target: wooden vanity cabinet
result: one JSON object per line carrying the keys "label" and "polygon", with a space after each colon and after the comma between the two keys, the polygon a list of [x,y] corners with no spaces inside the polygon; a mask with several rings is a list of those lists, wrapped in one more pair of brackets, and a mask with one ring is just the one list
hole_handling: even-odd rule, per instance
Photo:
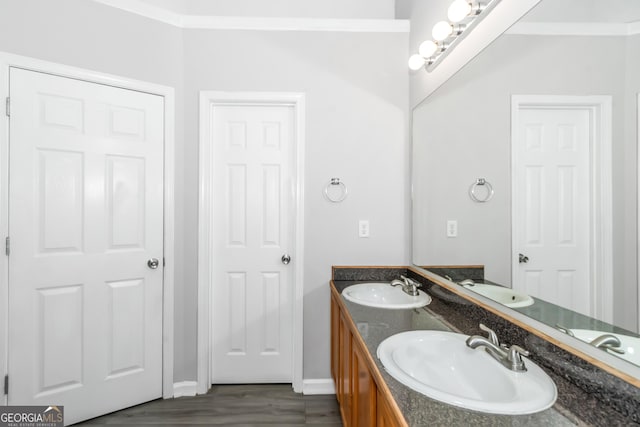
{"label": "wooden vanity cabinet", "polygon": [[338,376],[340,363],[339,362],[339,352],[340,344],[339,346],[340,339],[338,331],[339,331],[340,314],[339,307],[335,304],[333,295],[331,295],[330,315],[331,325],[331,373],[334,384],[338,384]]}
{"label": "wooden vanity cabinet", "polygon": [[366,364],[364,356],[358,346],[353,346],[352,353],[352,368],[353,372],[352,387],[353,391],[352,396],[352,426],[365,427],[376,427],[376,414],[377,386]]}
{"label": "wooden vanity cabinet", "polygon": [[376,409],[376,427],[398,427],[406,425],[403,420],[402,422],[399,421],[389,405],[388,401],[378,392],[377,396]]}
{"label": "wooden vanity cabinet", "polygon": [[339,340],[338,358],[339,362],[337,390],[337,393],[343,420],[345,426],[349,425],[346,420],[350,420],[352,416],[352,409],[353,394],[351,382],[352,370],[352,335],[349,328],[343,313],[341,312],[339,316],[339,328],[338,332]]}
{"label": "wooden vanity cabinet", "polygon": [[396,406],[390,402],[391,398],[387,388],[383,385],[376,366],[370,361],[370,356],[348,314],[342,307],[337,291],[331,286],[331,369],[344,427],[406,427],[407,425]]}

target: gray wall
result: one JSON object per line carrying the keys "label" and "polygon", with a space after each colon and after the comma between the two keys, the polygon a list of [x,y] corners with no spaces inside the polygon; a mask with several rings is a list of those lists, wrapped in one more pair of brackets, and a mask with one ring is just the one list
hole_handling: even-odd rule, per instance
{"label": "gray wall", "polygon": [[[407,118],[408,79],[405,66],[407,34],[365,34],[361,33],[216,31],[194,30],[185,33],[185,165],[195,165],[197,160],[197,120],[199,90],[278,91],[304,92],[307,96],[307,126],[305,183],[304,348],[304,378],[329,378],[329,282],[331,265],[407,264],[409,257],[408,240],[409,236]],[[196,223],[197,171],[195,167],[185,171],[185,205],[192,207],[185,219],[187,224]],[[344,203],[328,203],[321,194],[330,177],[339,177],[348,186],[349,194]],[[196,228],[187,229],[186,283],[195,281]],[[370,219],[372,237],[363,240],[357,237],[358,219]],[[189,342],[195,341],[195,328],[187,331]],[[195,289],[190,289],[188,298],[195,304]],[[195,322],[195,313],[190,311],[188,324]]]}
{"label": "gray wall", "polygon": [[[637,330],[636,245],[636,162],[634,104],[628,95],[633,85],[637,91],[640,80],[637,62],[627,62],[627,52],[638,52],[638,37],[631,39],[620,37],[557,37],[508,35],[501,37],[415,109],[413,117],[414,139],[414,205],[419,213],[414,219],[414,262],[421,264],[487,264],[487,278],[506,284],[510,283],[511,232],[510,111],[511,94],[613,95],[613,163],[615,323],[631,330]],[[467,194],[468,186],[480,176],[492,182],[496,195],[488,204],[473,203]],[[445,237],[446,219],[458,219],[460,237],[453,239]],[[632,111],[623,109],[625,103]]]}
{"label": "gray wall", "polygon": [[185,240],[183,206],[184,173],[183,114],[183,98],[182,31],[177,28],[90,1],[82,0],[26,0],[20,1],[0,0],[0,50],[11,53],[174,87],[176,100],[175,169],[176,173],[175,286],[175,374],[177,380],[187,379],[186,354],[194,352],[184,341],[186,330],[193,325],[185,325],[184,318],[185,309],[192,311],[196,308],[185,305],[185,288],[184,254]]}
{"label": "gray wall", "polygon": [[[640,104],[638,98],[640,91],[640,34],[626,38],[626,56],[627,62],[625,80],[626,85],[625,90],[624,118],[625,128],[624,174],[622,178],[624,185],[623,201],[625,214],[622,220],[624,225],[619,238],[625,239],[625,252],[620,256],[624,257],[625,274],[623,278],[625,286],[621,287],[616,296],[616,310],[620,311],[619,316],[625,319],[637,318],[636,327],[640,330],[640,288],[636,287],[638,278],[638,250],[637,243],[638,231],[637,227],[638,215],[637,207],[638,199],[638,126],[640,126]],[[632,301],[638,302],[635,306]]]}
{"label": "gray wall", "polygon": [[[407,120],[408,77],[406,69],[408,34],[384,33],[275,32],[182,30],[86,0],[0,0],[0,50],[22,55],[176,87],[176,200],[175,381],[195,380],[197,287],[198,97],[199,90],[276,91],[306,92],[307,96],[305,254],[304,277],[304,379],[329,378],[329,282],[331,265],[380,264],[405,264],[409,262],[409,175]],[[342,204],[331,204],[322,199],[322,189],[331,177],[339,177],[349,186],[349,196]],[[357,225],[359,218],[371,221],[371,238],[357,239]]]}

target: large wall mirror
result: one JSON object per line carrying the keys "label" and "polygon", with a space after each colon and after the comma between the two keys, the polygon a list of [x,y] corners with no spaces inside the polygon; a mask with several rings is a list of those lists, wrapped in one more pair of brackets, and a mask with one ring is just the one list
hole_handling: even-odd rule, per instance
{"label": "large wall mirror", "polygon": [[[638,144],[640,76],[640,2],[636,0],[544,0],[413,110],[413,264],[426,268],[441,266],[484,266],[482,277],[487,284],[511,288],[510,298],[531,297],[532,304],[510,307],[552,327],[563,329],[587,342],[606,332],[620,338],[631,338],[624,355],[608,348],[602,350],[640,365],[639,343],[638,234]],[[459,283],[476,271],[471,269],[450,278]]]}

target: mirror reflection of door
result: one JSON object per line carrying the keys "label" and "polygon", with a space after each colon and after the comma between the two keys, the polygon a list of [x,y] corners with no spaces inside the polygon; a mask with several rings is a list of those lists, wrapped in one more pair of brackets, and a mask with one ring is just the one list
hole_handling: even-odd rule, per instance
{"label": "mirror reflection of door", "polygon": [[600,238],[597,234],[599,224],[603,221],[601,213],[596,209],[598,194],[593,188],[594,176],[598,170],[595,166],[601,136],[592,109],[581,105],[563,105],[563,101],[549,96],[547,100],[539,97],[535,104],[515,104],[513,118],[513,223],[513,288],[522,292],[586,315],[604,320],[610,309],[601,306],[600,292],[593,292],[596,273],[602,269],[600,257],[595,256],[591,249]]}

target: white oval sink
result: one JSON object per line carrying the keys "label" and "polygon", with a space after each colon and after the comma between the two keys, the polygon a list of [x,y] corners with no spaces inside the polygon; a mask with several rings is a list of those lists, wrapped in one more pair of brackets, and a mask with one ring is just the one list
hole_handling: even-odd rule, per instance
{"label": "white oval sink", "polygon": [[601,335],[608,334],[615,336],[621,341],[621,345],[620,349],[624,351],[624,354],[620,354],[606,349],[606,351],[616,356],[640,366],[640,338],[609,332],[580,329],[571,329],[575,337],[585,342],[589,343]]}
{"label": "white oval sink", "polygon": [[378,357],[389,374],[403,384],[433,399],[460,407],[487,413],[516,415],[535,413],[553,406],[557,396],[556,386],[549,376],[537,365],[525,358],[526,372],[513,372],[494,359],[483,348],[471,349],[466,344],[467,335],[449,332],[420,330],[400,333],[389,337],[380,344],[377,350]]}
{"label": "white oval sink", "polygon": [[393,287],[388,283],[373,282],[353,285],[346,288],[342,291],[342,295],[349,301],[362,305],[379,308],[398,309],[406,309],[422,307],[428,305],[431,301],[431,297],[424,292],[419,290],[419,296],[412,296],[404,292],[400,286]]}
{"label": "white oval sink", "polygon": [[501,286],[478,283],[474,285],[464,285],[464,287],[470,290],[504,305],[511,308],[526,307],[532,305],[534,302],[533,298],[527,295],[516,292],[509,288]]}

